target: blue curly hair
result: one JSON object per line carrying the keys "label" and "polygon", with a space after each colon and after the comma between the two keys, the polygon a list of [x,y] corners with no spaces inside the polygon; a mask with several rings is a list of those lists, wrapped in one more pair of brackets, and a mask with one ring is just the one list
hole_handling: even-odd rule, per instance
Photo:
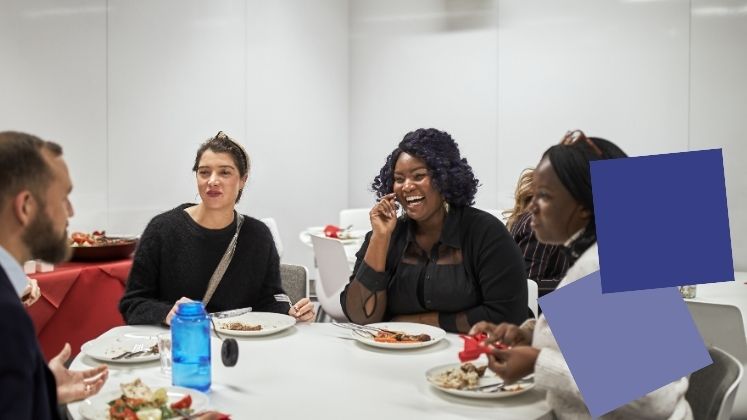
{"label": "blue curly hair", "polygon": [[398,146],[387,158],[385,163],[371,185],[378,198],[393,192],[394,174],[394,168],[398,158],[403,152],[420,159],[426,163],[435,186],[449,205],[458,206],[467,206],[473,204],[479,182],[475,177],[473,171],[466,158],[460,156],[458,145],[448,133],[432,128],[425,129],[421,128],[406,134]]}

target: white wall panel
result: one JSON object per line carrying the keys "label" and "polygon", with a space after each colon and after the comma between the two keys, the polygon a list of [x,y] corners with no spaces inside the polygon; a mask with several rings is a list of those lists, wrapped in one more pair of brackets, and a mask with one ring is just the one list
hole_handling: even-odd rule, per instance
{"label": "white wall panel", "polygon": [[581,128],[588,134],[606,138],[617,143],[630,155],[645,155],[686,150],[688,134],[689,1],[551,0],[504,0],[499,3],[498,91],[499,95],[498,120],[498,169],[499,201],[509,205],[521,168],[536,165],[543,151],[556,142],[568,129]]}
{"label": "white wall panel", "polygon": [[692,8],[692,38],[690,123],[691,133],[690,146],[692,150],[719,148],[723,150],[733,256],[736,271],[747,271],[747,167],[745,163],[747,156],[747,120],[744,115],[747,110],[747,34],[747,0],[694,0]]}
{"label": "white wall panel", "polygon": [[154,215],[184,202],[194,202],[197,194],[195,178],[191,171],[196,150],[201,142],[222,130],[240,141],[245,141],[245,4],[240,0],[201,1],[197,0],[168,0],[148,1],[110,0],[108,46],[109,158],[110,224],[115,231],[139,233]]}
{"label": "white wall panel", "polygon": [[241,204],[252,216],[276,218],[285,250],[282,261],[313,266],[312,251],[298,240],[298,232],[309,226],[336,223],[338,211],[347,206],[348,164],[347,158],[348,114],[348,8],[345,0],[256,0],[247,2],[246,19],[247,58],[246,85],[247,108],[245,115],[247,130],[245,143],[255,163],[245,198]]}
{"label": "white wall panel", "polygon": [[370,185],[388,155],[408,132],[421,127],[433,127],[449,132],[459,144],[462,154],[468,159],[481,183],[477,198],[478,205],[494,208],[496,195],[496,130],[497,98],[496,94],[497,44],[494,1],[380,1],[352,0],[351,5],[351,70],[350,161],[356,164],[351,168],[349,186],[351,207],[367,207],[373,204],[374,196],[370,191]]}
{"label": "white wall panel", "polygon": [[32,2],[23,0],[3,0],[0,4],[0,89],[3,99],[0,103],[0,130],[25,131],[62,144],[74,185],[71,197],[76,215],[71,221],[70,228],[76,231],[107,228],[106,89],[106,3],[102,0],[41,0]]}

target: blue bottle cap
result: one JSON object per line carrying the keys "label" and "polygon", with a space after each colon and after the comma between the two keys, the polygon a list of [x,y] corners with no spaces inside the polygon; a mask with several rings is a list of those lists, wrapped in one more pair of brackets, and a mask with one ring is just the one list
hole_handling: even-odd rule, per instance
{"label": "blue bottle cap", "polygon": [[188,302],[179,304],[177,311],[177,315],[184,316],[193,316],[204,315],[205,311],[202,302],[198,301],[194,301],[192,302]]}

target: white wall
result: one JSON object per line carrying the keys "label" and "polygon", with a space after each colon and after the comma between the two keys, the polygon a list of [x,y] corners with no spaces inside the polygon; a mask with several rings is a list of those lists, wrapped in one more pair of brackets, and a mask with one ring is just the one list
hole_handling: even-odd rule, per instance
{"label": "white wall", "polygon": [[348,60],[347,36],[348,24],[348,6],[344,0],[255,0],[247,2],[247,109],[245,115],[247,127],[247,143],[254,162],[247,199],[239,206],[257,217],[276,217],[282,237],[284,252],[283,261],[303,264],[310,268],[314,266],[312,249],[299,241],[298,233],[309,226],[336,222],[338,210],[347,206]]}
{"label": "white wall", "polygon": [[[660,1],[608,0],[392,1],[351,0],[351,158],[359,167],[351,172],[350,203],[353,207],[370,205],[374,196],[366,188],[388,154],[407,130],[433,125],[453,133],[482,183],[477,205],[502,208],[510,207],[517,178],[522,168],[535,166],[542,152],[570,129],[581,128],[588,134],[613,140],[632,156],[723,147],[735,269],[747,271],[747,174],[742,163],[747,157],[745,108],[747,104],[747,54],[743,44],[747,34],[747,0],[733,1],[680,0]],[[482,89],[458,88],[469,83]],[[452,24],[467,19],[472,24]]]}
{"label": "white wall", "polygon": [[747,73],[747,0],[693,0],[691,42],[690,146],[692,150],[719,148],[723,150],[733,256],[737,271],[747,271],[747,167],[744,162],[747,158],[747,81],[745,77]]}
{"label": "white wall", "polygon": [[257,217],[275,216],[285,248],[284,261],[312,266],[312,252],[298,241],[298,233],[303,227],[335,218],[347,202],[348,8],[344,0],[279,1],[201,0],[67,0],[43,1],[1,0],[0,9],[0,89],[5,100],[0,101],[0,129],[20,129],[62,143],[75,186],[72,198],[77,215],[71,220],[70,230],[104,230],[121,233],[140,233],[152,216],[177,205],[197,200],[192,164],[198,144],[222,129],[246,145],[255,165],[239,209]]}
{"label": "white wall", "polygon": [[477,197],[478,204],[484,207],[494,207],[496,203],[497,183],[496,169],[497,61],[497,29],[495,17],[495,1],[446,2],[429,0],[413,1],[387,0],[383,1],[353,0],[351,4],[351,58],[350,161],[356,164],[350,175],[350,203],[352,207],[370,207],[375,199],[369,187],[388,155],[408,132],[421,127],[433,127],[448,131],[459,144],[482,184]]}
{"label": "white wall", "polygon": [[0,5],[0,108],[0,131],[9,130],[26,131],[60,143],[69,162],[71,176],[74,180],[73,203],[80,229],[91,230],[106,226],[108,206],[107,186],[106,61],[106,3],[100,0],[47,0],[30,2],[25,0],[1,0]]}
{"label": "white wall", "polygon": [[747,174],[744,168],[747,97],[747,54],[742,44],[747,37],[747,0],[671,0],[667,1],[581,0],[249,0],[148,0],[1,0],[0,17],[0,129],[25,130],[63,143],[75,184],[73,229],[139,232],[154,214],[196,197],[191,167],[197,144],[222,128],[245,143],[254,159],[252,177],[240,209],[258,217],[275,216],[286,248],[286,261],[312,265],[311,252],[298,241],[297,232],[306,226],[333,223],[340,207],[370,207],[374,198],[367,188],[386,157],[407,131],[427,125],[447,130],[455,137],[482,182],[477,205],[502,208],[508,206],[519,170],[535,164],[541,152],[572,127],[616,141],[632,155],[723,147],[735,268],[747,271]]}

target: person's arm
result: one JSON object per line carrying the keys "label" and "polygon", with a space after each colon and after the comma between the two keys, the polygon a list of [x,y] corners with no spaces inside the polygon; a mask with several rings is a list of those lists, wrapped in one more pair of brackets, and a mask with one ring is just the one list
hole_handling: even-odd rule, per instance
{"label": "person's arm", "polygon": [[[264,259],[265,269],[265,275],[262,284],[259,299],[252,311],[269,312],[273,312],[283,314],[289,314],[291,303],[285,301],[282,296],[287,297],[286,293],[282,287],[282,283],[280,275],[280,265],[279,256],[274,241],[268,228],[263,223],[259,228],[256,240],[261,241],[267,245],[261,248],[268,250]],[[256,258],[257,256],[252,255],[248,258]]]}
{"label": "person's arm", "polygon": [[393,233],[397,224],[397,220],[394,194],[388,194],[381,198],[370,212],[372,231],[367,235],[363,245],[356,255],[356,261],[350,283],[345,288],[340,297],[343,311],[352,322],[363,324],[378,322],[384,319],[387,307],[387,287],[392,274],[386,272],[387,257]]}
{"label": "person's arm", "polygon": [[161,252],[162,244],[156,221],[152,220],[146,228],[139,242],[127,283],[125,292],[119,304],[119,309],[124,319],[127,324],[159,324],[165,321],[175,302],[167,302],[159,300],[159,275],[161,263]]}
{"label": "person's arm", "polygon": [[[37,390],[34,383],[34,374],[43,368],[36,365],[45,361],[40,357],[35,357],[32,340],[35,340],[32,323],[22,320],[22,309],[19,303],[13,305],[3,302],[0,307],[0,329],[3,333],[3,338],[7,343],[0,347],[0,398],[0,412],[4,418],[23,419],[31,419],[34,411],[34,407],[40,404],[41,395],[35,395]],[[35,397],[39,399],[35,402]]]}
{"label": "person's arm", "polygon": [[387,300],[387,287],[391,276],[384,270],[378,272],[368,265],[365,260],[371,240],[372,233],[369,233],[360,249],[356,255],[356,261],[350,281],[343,291],[340,298],[343,311],[350,321],[360,324],[366,324],[382,321],[386,312]]}
{"label": "person's arm", "polygon": [[447,331],[468,332],[471,326],[480,321],[489,321],[496,324],[506,322],[519,325],[528,318],[528,301],[527,282],[522,255],[517,245],[503,225],[487,218],[483,218],[474,221],[467,234],[475,236],[466,241],[471,244],[471,254],[464,264],[471,264],[483,299],[482,303],[459,313],[439,313],[439,325]]}

